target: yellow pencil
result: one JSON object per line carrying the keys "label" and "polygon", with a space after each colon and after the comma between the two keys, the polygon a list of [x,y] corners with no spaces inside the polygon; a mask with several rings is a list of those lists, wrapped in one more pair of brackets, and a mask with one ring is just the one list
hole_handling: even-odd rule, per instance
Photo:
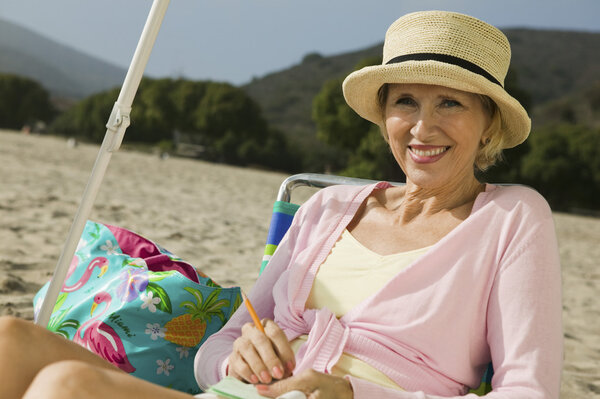
{"label": "yellow pencil", "polygon": [[248,298],[242,290],[241,294],[244,301],[244,303],[250,315],[253,320],[256,327],[263,333],[265,333],[264,329],[261,322],[252,305]]}

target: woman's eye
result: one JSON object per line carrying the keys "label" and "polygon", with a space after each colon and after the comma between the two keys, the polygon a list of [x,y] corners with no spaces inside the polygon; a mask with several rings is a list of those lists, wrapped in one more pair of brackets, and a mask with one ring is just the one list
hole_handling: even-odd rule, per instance
{"label": "woman's eye", "polygon": [[411,105],[411,106],[416,104],[414,100],[412,98],[408,97],[402,97],[396,100],[396,102],[397,105]]}
{"label": "woman's eye", "polygon": [[461,105],[458,101],[450,99],[446,99],[442,101],[442,106],[448,108],[461,106]]}

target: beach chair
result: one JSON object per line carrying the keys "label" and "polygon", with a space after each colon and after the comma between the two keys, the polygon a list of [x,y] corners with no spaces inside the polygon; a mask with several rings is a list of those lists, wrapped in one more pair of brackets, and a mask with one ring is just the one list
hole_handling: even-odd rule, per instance
{"label": "beach chair", "polygon": [[[272,217],[268,233],[266,246],[260,269],[260,274],[264,270],[278,245],[288,229],[292,222],[294,215],[300,206],[291,202],[291,196],[292,192],[295,188],[305,186],[319,188],[324,188],[329,186],[342,184],[347,185],[369,185],[377,181],[371,180],[331,175],[305,173],[291,176],[284,180],[280,187],[276,200],[274,204]],[[475,389],[470,390],[470,392],[482,396],[491,391],[491,382],[493,374],[493,368],[491,362],[484,373],[479,387]],[[393,185],[402,185],[405,183],[390,183]]]}

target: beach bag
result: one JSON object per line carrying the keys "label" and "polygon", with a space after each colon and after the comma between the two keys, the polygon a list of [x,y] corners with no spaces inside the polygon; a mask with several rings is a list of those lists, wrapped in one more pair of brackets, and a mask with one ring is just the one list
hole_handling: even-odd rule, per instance
{"label": "beach bag", "polygon": [[[200,345],[211,335],[222,327],[241,303],[240,287],[223,288],[182,260],[149,240],[123,228],[87,221],[66,279],[52,313],[48,329],[89,349],[126,372],[154,383],[192,394],[201,392],[194,378],[193,365],[195,355]],[[35,315],[40,310],[49,282],[34,297]]]}

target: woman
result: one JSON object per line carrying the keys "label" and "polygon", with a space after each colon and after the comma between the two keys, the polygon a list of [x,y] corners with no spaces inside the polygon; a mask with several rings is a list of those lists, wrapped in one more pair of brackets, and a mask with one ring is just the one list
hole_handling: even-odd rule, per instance
{"label": "woman", "polygon": [[[431,11],[409,14],[396,21],[386,33],[383,65],[365,68],[350,75],[343,84],[346,100],[357,113],[379,125],[408,181],[403,188],[381,183],[359,188],[343,186],[322,190],[302,206],[264,273],[249,296],[264,322],[265,334],[255,329],[245,308],[241,307],[227,325],[203,344],[196,357],[196,377],[201,386],[211,385],[227,375],[255,384],[260,394],[271,398],[294,389],[311,398],[420,398],[465,397],[468,387],[477,386],[483,369],[492,360],[495,371],[491,398],[559,398],[562,351],[560,275],[557,247],[550,209],[538,193],[524,187],[501,187],[477,182],[474,168],[485,169],[498,158],[502,149],[520,144],[527,136],[531,125],[525,110],[501,87],[510,59],[509,43],[499,30],[472,17],[448,12]],[[4,318],[0,323],[0,351],[8,361],[1,368],[5,384],[0,384],[0,397],[184,398],[188,396],[131,377],[78,346],[20,320]]]}
{"label": "woman", "polygon": [[501,187],[479,183],[473,173],[494,163],[503,148],[513,147],[526,140],[531,124],[524,108],[502,88],[510,59],[509,42],[498,29],[467,15],[434,11],[409,14],[396,21],[387,31],[382,65],[364,68],[348,76],[343,85],[346,101],[358,114],[379,125],[397,162],[408,178],[404,187],[393,187],[386,183],[357,188],[340,186],[322,190],[301,207],[288,233],[249,296],[260,317],[264,318],[266,335],[254,328],[246,311],[238,311],[221,331],[207,340],[196,356],[196,376],[201,385],[211,385],[227,374],[257,385],[258,392],[270,398],[294,389],[314,398],[431,398],[464,396],[469,388],[477,386],[485,366],[492,360],[495,371],[490,398],[559,398],[562,342],[559,260],[551,212],[543,197],[526,187]]}

